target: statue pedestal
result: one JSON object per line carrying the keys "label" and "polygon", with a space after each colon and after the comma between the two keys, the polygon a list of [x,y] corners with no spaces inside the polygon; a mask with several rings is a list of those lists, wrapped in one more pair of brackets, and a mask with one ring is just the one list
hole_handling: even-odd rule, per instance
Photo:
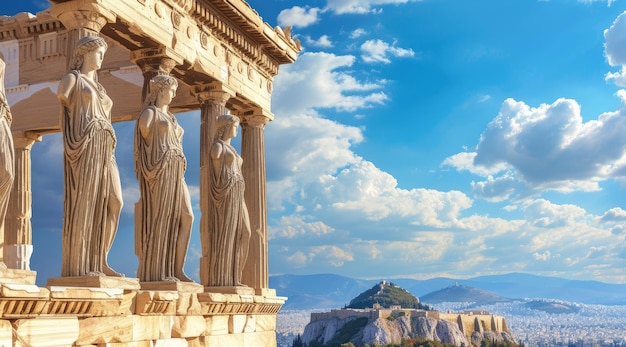
{"label": "statue pedestal", "polygon": [[60,277],[48,279],[47,284],[48,287],[54,286],[59,287],[75,287],[98,288],[116,288],[128,290],[139,290],[140,288],[139,280],[136,278],[132,278],[108,276],[72,276],[70,277]]}
{"label": "statue pedestal", "polygon": [[199,284],[193,282],[171,281],[153,281],[149,282],[140,282],[141,290],[156,291],[172,291],[184,293],[201,293],[203,290],[203,286]]}
{"label": "statue pedestal", "polygon": [[250,287],[240,286],[204,286],[204,293],[215,293],[228,294],[249,295],[255,295],[255,289]]}

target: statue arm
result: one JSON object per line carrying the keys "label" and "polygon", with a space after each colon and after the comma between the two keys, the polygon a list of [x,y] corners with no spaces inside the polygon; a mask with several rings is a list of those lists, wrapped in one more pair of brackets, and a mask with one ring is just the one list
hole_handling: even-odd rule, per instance
{"label": "statue arm", "polygon": [[70,95],[76,83],[76,76],[72,73],[67,73],[61,80],[57,92],[57,97],[61,103],[62,106],[68,106],[70,103]]}
{"label": "statue arm", "polygon": [[223,154],[223,144],[217,141],[212,145],[211,149],[211,153],[212,165],[214,173],[217,176],[215,177],[219,176],[219,173],[221,169],[220,165],[220,161],[221,157]]}
{"label": "statue arm", "polygon": [[150,135],[150,128],[154,120],[155,116],[155,112],[153,108],[147,106],[141,113],[138,121],[139,129],[143,138],[147,140]]}

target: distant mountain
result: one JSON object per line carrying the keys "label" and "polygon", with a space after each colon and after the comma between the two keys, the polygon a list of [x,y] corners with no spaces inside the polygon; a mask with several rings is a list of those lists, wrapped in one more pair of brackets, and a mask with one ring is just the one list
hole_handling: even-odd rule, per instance
{"label": "distant mountain", "polygon": [[378,281],[374,280],[360,280],[332,274],[318,274],[314,275],[290,275],[270,276],[269,281],[270,288],[276,289],[278,296],[284,296],[289,297],[282,310],[299,309],[297,310],[336,308],[341,308],[347,305],[352,299],[365,290],[370,288]]}
{"label": "distant mountain", "polygon": [[491,292],[462,285],[455,284],[455,285],[436,291],[430,293],[421,297],[422,303],[429,304],[437,304],[443,302],[474,302],[478,304],[491,304],[501,302],[506,302],[511,301],[511,299],[505,298]]}
{"label": "distant mountain", "polygon": [[[554,277],[538,276],[520,273],[512,273],[503,275],[483,276],[467,279],[437,278],[425,280],[403,279],[393,279],[394,283],[402,287],[428,304],[424,299],[427,294],[453,286],[457,284],[487,291],[502,297],[513,299],[533,298],[542,299],[553,299],[590,304],[621,305],[626,305],[626,284],[611,284],[593,281],[570,280]],[[360,293],[376,284],[378,280],[364,280],[329,274],[319,275],[288,275],[270,276],[270,288],[276,288],[278,296],[285,296],[289,298],[282,309],[310,309],[341,308],[348,304],[350,300]]]}
{"label": "distant mountain", "polygon": [[534,310],[538,310],[554,314],[561,314],[578,313],[581,309],[576,305],[569,303],[550,300],[534,300],[527,302],[523,305]]}
{"label": "distant mountain", "polygon": [[365,291],[350,301],[348,308],[360,309],[371,308],[376,304],[380,305],[380,307],[387,308],[394,306],[398,306],[405,308],[425,309],[426,307],[420,304],[419,299],[417,298],[406,290],[392,283],[384,281],[382,281],[371,288]]}

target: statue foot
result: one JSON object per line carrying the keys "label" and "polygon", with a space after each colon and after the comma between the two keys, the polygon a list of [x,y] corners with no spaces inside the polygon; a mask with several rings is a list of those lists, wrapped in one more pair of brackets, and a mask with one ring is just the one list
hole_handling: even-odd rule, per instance
{"label": "statue foot", "polygon": [[171,277],[167,277],[163,279],[163,281],[174,282],[178,282],[179,280],[178,278],[170,276]]}
{"label": "statue foot", "polygon": [[183,272],[180,272],[176,274],[176,276],[180,281],[187,282],[195,282],[190,278]]}
{"label": "statue foot", "polygon": [[93,271],[89,272],[85,275],[88,276],[95,277],[100,276],[102,276],[106,275],[102,272],[98,271]]}
{"label": "statue foot", "polygon": [[106,264],[103,268],[104,275],[108,276],[119,277],[125,277],[125,275],[121,273],[117,272],[107,265]]}

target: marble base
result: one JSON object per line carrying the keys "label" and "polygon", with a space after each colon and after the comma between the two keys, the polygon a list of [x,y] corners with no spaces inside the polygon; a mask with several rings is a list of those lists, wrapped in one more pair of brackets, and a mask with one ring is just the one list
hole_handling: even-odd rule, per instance
{"label": "marble base", "polygon": [[255,289],[250,287],[240,286],[204,286],[204,292],[207,293],[233,294],[246,295],[255,295]]}
{"label": "marble base", "polygon": [[31,270],[9,269],[5,267],[7,265],[1,264],[5,266],[0,266],[0,284],[6,283],[9,284],[23,284],[34,285],[36,281],[36,272]]}
{"label": "marble base", "polygon": [[139,279],[134,278],[107,276],[73,276],[69,277],[65,277],[49,278],[47,282],[47,286],[68,287],[106,288],[116,288],[128,290],[139,290],[140,286]]}
{"label": "marble base", "polygon": [[194,282],[172,281],[151,281],[149,282],[140,282],[140,290],[159,291],[175,291],[185,293],[199,293],[203,292],[203,286]]}

